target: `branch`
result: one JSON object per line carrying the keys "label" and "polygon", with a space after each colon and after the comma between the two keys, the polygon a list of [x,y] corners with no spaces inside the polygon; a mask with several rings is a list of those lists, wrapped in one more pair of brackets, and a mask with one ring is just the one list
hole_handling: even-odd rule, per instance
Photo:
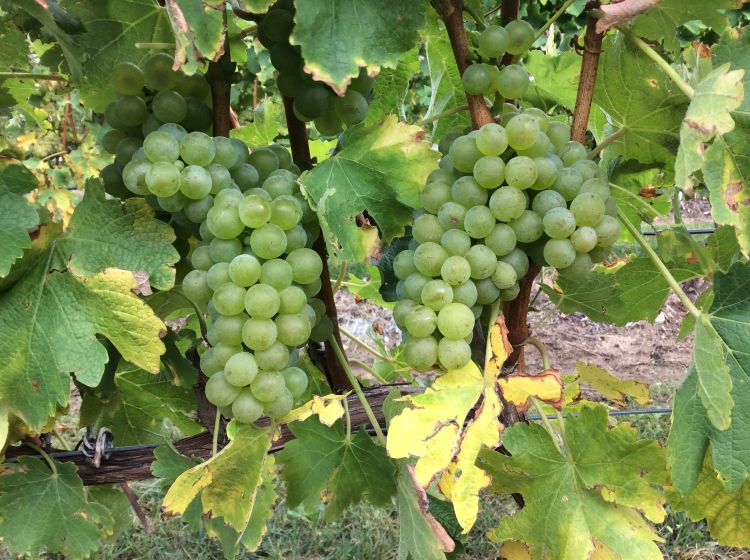
{"label": "branch", "polygon": [[227,27],[226,10],[223,15],[224,19],[224,36],[225,42],[224,51],[218,61],[210,61],[206,77],[210,84],[213,112],[213,135],[229,137],[229,131],[234,128],[231,116],[231,81],[233,77],[235,66],[231,60]]}
{"label": "branch", "polygon": [[599,18],[596,24],[596,32],[602,34],[611,28],[625,23],[636,16],[645,11],[658,4],[662,0],[620,0],[620,1],[599,7],[599,8],[591,14]]}
{"label": "branch", "polygon": [[[579,80],[579,84],[574,112],[571,134],[572,139],[579,142],[583,142],[587,129],[596,80],[599,58],[604,34],[596,31],[596,20],[590,11],[588,16],[586,33],[584,37],[584,51]],[[589,11],[599,6],[598,1],[589,2]]]}

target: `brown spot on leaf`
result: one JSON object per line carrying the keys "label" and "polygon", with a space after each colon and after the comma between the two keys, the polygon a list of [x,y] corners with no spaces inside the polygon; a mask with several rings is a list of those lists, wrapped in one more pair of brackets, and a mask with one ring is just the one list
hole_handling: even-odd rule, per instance
{"label": "brown spot on leaf", "polygon": [[647,187],[643,187],[639,192],[639,195],[643,197],[650,198],[654,198],[657,196],[657,192],[655,187],[651,186],[645,186]]}
{"label": "brown spot on leaf", "polygon": [[379,322],[375,322],[373,326],[373,331],[377,334],[381,336],[385,335],[384,334],[384,329],[383,325]]}
{"label": "brown spot on leaf", "polygon": [[742,185],[740,182],[728,183],[724,192],[723,197],[729,208],[733,211],[737,212],[739,209],[739,204],[748,205],[750,202],[747,198],[739,201],[738,196],[742,189]]}
{"label": "brown spot on leaf", "polygon": [[703,59],[710,57],[710,50],[708,46],[700,42],[694,41],[692,44],[693,49],[697,52],[698,56]]}
{"label": "brown spot on leaf", "polygon": [[39,392],[40,388],[40,384],[38,380],[34,379],[32,382],[32,386],[35,392]]}
{"label": "brown spot on leaf", "polygon": [[692,119],[686,118],[683,122],[689,127],[697,130],[704,135],[711,136],[715,134],[715,130],[711,127],[705,127],[698,122]]}
{"label": "brown spot on leaf", "polygon": [[658,88],[658,84],[657,80],[652,78],[652,79],[647,80],[647,83],[653,88]]}

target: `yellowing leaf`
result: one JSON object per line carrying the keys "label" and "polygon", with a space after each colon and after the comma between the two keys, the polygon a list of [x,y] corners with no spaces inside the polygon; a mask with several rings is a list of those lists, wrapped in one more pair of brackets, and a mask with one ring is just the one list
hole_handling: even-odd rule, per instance
{"label": "yellowing leaf", "polygon": [[347,397],[349,393],[344,395],[330,394],[322,396],[318,395],[313,395],[311,400],[293,410],[286,416],[279,420],[280,423],[288,423],[294,421],[303,421],[314,415],[318,415],[321,423],[331,426],[344,415],[345,411],[342,402]]}
{"label": "yellowing leaf", "polygon": [[499,560],[532,560],[527,546],[520,542],[511,540],[503,543],[499,552]]}
{"label": "yellowing leaf", "polygon": [[523,413],[527,410],[527,403],[530,398],[534,397],[558,408],[563,404],[565,398],[564,391],[564,385],[559,373],[555,370],[548,370],[535,375],[526,375],[518,373],[512,374],[504,378],[499,379],[498,383],[505,399],[509,402],[517,406],[518,410]]}
{"label": "yellowing leaf", "polygon": [[507,335],[507,326],[506,328],[504,317],[500,315],[495,324],[489,333],[491,350],[491,356],[485,367],[486,372],[496,378],[499,377],[503,365],[512,351],[512,346],[508,340]]}
{"label": "yellowing leaf", "polygon": [[577,361],[576,366],[576,370],[580,383],[588,385],[598,392],[607,399],[623,406],[626,397],[630,397],[641,405],[647,404],[651,401],[648,385],[639,381],[631,380],[622,380],[603,369],[593,364],[587,364],[581,361]]}

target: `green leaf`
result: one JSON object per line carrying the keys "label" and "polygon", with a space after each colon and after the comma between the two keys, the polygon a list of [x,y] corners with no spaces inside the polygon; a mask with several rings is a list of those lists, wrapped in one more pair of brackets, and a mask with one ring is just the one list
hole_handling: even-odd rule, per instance
{"label": "green leaf", "polygon": [[707,453],[696,485],[689,496],[683,497],[673,489],[666,489],[670,507],[676,511],[686,511],[690,519],[696,522],[706,519],[710,535],[723,546],[736,547],[750,547],[750,502],[747,498],[750,487],[750,481],[746,481],[736,490],[728,491],[717,477],[711,459],[711,454]]}
{"label": "green leaf", "polygon": [[276,0],[238,0],[238,4],[243,10],[248,11],[252,13],[264,13],[274,4]]}
{"label": "green leaf", "polygon": [[588,364],[578,360],[576,364],[576,372],[581,384],[589,385],[607,399],[623,406],[628,397],[643,406],[651,401],[648,385],[637,380],[624,380],[593,364]]}
{"label": "green leaf", "polygon": [[297,439],[288,442],[279,456],[279,463],[283,465],[282,478],[287,482],[287,504],[293,508],[303,503],[307,512],[313,511],[324,493],[328,496],[326,514],[327,519],[338,519],[347,508],[365,499],[378,506],[388,505],[395,492],[395,468],[382,447],[376,445],[363,429],[347,439],[342,423],[338,421],[330,428],[320,423],[317,417],[312,417],[302,422],[294,422],[287,425]]}
{"label": "green leaf", "polygon": [[732,382],[723,340],[711,323],[710,319],[705,316],[696,322],[693,355],[694,368],[697,379],[697,388],[699,396],[711,423],[720,430],[725,430],[731,425],[731,412],[734,405],[731,395]]}
{"label": "green leaf", "polygon": [[11,164],[13,165],[0,166],[0,194],[8,193],[25,194],[30,192],[39,186],[39,182],[30,170],[23,165]]}
{"label": "green leaf", "polygon": [[[572,281],[558,276],[555,287],[542,286],[543,290],[564,313],[581,312],[594,321],[622,326],[628,323],[644,319],[653,322],[664,304],[671,290],[659,271],[648,257],[635,257],[624,263],[611,268],[596,266],[582,281]],[[672,264],[669,269],[678,281],[682,282],[699,275],[698,267],[679,264]]]}
{"label": "green leaf", "polygon": [[601,543],[620,557],[661,560],[662,556],[654,541],[661,541],[641,515],[654,522],[661,522],[665,515],[661,493],[652,485],[666,483],[663,451],[656,441],[638,440],[636,429],[628,424],[620,424],[610,431],[606,406],[581,408],[580,414],[570,415],[565,421],[565,442],[567,456],[558,451],[553,440],[540,424],[516,424],[505,431],[503,442],[511,457],[492,450],[482,450],[478,464],[492,475],[491,491],[501,494],[520,493],[525,500],[525,507],[513,515],[502,518],[499,527],[491,531],[490,537],[500,542],[512,540],[526,543],[533,559],[577,560],[590,557],[597,543]]}
{"label": "green leaf", "polygon": [[404,54],[414,47],[418,40],[418,32],[423,27],[426,2],[418,0],[407,3],[396,0],[382,0],[376,3],[365,0],[296,0],[295,25],[291,39],[293,44],[301,46],[306,72],[311,73],[316,80],[325,82],[339,93],[343,93],[351,79],[357,76],[360,67],[366,67],[369,73],[377,73],[381,67],[395,68]]}
{"label": "green leaf", "polygon": [[[571,110],[575,107],[581,63],[581,57],[573,51],[566,51],[556,56],[548,55],[541,51],[531,50],[525,58],[523,66],[534,79],[523,98],[536,106],[549,109],[556,105],[561,105]],[[596,117],[595,113],[592,118]]]}
{"label": "green leaf", "polygon": [[171,443],[167,443],[158,447],[154,451],[154,457],[155,459],[150,468],[151,472],[155,478],[159,479],[160,485],[165,489],[172,484],[183,472],[201,463],[196,459],[185,456],[178,452]]}
{"label": "green leaf", "polygon": [[175,32],[177,45],[177,57],[182,65],[187,64],[190,71],[197,69],[196,54],[200,54],[203,58],[215,61],[224,50],[224,38],[223,15],[222,11],[205,5],[203,0],[176,0],[177,11],[171,14],[171,18]]}
{"label": "green leaf", "polygon": [[[660,217],[668,215],[672,211],[671,198],[673,175],[670,169],[656,163],[642,164],[634,160],[628,160],[614,165],[610,173],[611,196],[621,210],[635,226],[640,227],[642,221],[650,223]],[[656,197],[651,197],[642,196],[641,191],[645,188],[656,188]]]}
{"label": "green leaf", "polygon": [[376,86],[376,93],[368,108],[365,124],[370,125],[378,122],[388,115],[395,114],[404,121],[404,103],[409,90],[411,79],[420,72],[419,45],[403,55],[396,68],[383,68],[377,77]]}
{"label": "green leaf", "polygon": [[380,292],[382,283],[381,279],[380,270],[376,265],[368,265],[367,270],[369,277],[368,279],[362,279],[351,273],[349,273],[347,281],[344,284],[347,290],[359,298],[367,300],[376,305],[389,309],[393,309],[394,303],[385,301]]}
{"label": "green leaf", "polygon": [[62,249],[69,257],[69,268],[78,275],[89,276],[110,267],[134,271],[144,271],[148,274],[150,283],[157,289],[166,290],[174,286],[175,272],[173,267],[180,257],[172,243],[175,239],[175,234],[168,225],[154,218],[153,211],[143,199],[131,198],[122,203],[117,199],[107,199],[100,184],[92,183],[87,186],[83,199],[76,208],[69,225],[69,229],[60,244]]}
{"label": "green leaf", "polygon": [[99,549],[102,535],[113,534],[113,520],[106,507],[86,500],[82,480],[77,476],[75,464],[54,462],[57,473],[53,473],[44,461],[30,457],[20,457],[18,467],[12,473],[0,476],[0,534],[3,540],[3,545],[14,553],[25,553],[37,557],[42,550],[60,553],[69,558],[88,558],[90,554]]}
{"label": "green leaf", "polygon": [[731,397],[735,405],[731,410],[731,424],[724,432],[712,425],[709,414],[703,402],[696,367],[692,365],[685,381],[675,396],[672,428],[668,440],[668,463],[672,471],[672,479],[676,488],[684,495],[689,495],[697,483],[707,449],[711,444],[714,466],[726,488],[731,491],[738,489],[750,475],[750,449],[746,444],[746,434],[750,421],[750,383],[746,382],[750,375],[750,352],[747,347],[750,336],[750,263],[737,263],[725,274],[717,273],[715,277],[713,302],[708,312],[709,320],[719,337],[731,380]]}
{"label": "green leaf", "polygon": [[436,167],[435,162],[439,157],[422,138],[425,132],[416,126],[399,123],[392,115],[379,124],[369,127],[357,127],[345,136],[342,150],[301,177],[301,181],[317,212],[330,254],[349,261],[365,261],[372,252],[378,236],[377,230],[371,226],[359,228],[354,217],[365,210],[377,224],[386,242],[404,234],[406,225],[411,222],[413,209],[420,206],[419,197],[427,176]]}
{"label": "green leaf", "polygon": [[277,136],[281,133],[284,127],[283,120],[283,115],[278,103],[274,102],[272,98],[267,98],[254,110],[254,120],[239,127],[230,132],[231,137],[243,140],[248,146],[256,147],[265,146],[272,143]]}
{"label": "green leaf", "polygon": [[29,235],[29,230],[37,226],[39,222],[39,216],[23,197],[12,193],[0,193],[0,277],[7,276],[14,262],[19,258],[23,256],[24,250],[30,248],[32,244]]}
{"label": "green leaf", "polygon": [[13,25],[5,25],[3,30],[0,33],[0,70],[5,72],[14,71],[31,71],[32,69],[28,55],[28,47],[25,34],[17,27]]}
{"label": "green leaf", "polygon": [[129,500],[119,485],[96,485],[85,488],[89,501],[102,505],[108,510],[113,520],[113,530],[112,534],[107,536],[107,542],[112,543],[116,541],[119,536],[131,527],[133,519],[133,509]]}
{"label": "green leaf", "polygon": [[610,117],[599,126],[594,126],[598,142],[615,133],[623,135],[604,150],[605,160],[620,156],[626,159],[635,159],[642,163],[658,162],[672,164],[679,144],[679,127],[687,105],[687,99],[660,68],[620,33],[603,41],[593,101]]}
{"label": "green leaf", "polygon": [[109,102],[115,99],[116,95],[110,84],[110,73],[113,66],[119,62],[127,61],[139,64],[152,54],[150,50],[137,48],[135,43],[146,42],[175,42],[166,10],[152,0],[102,0],[95,2],[82,2],[75,0],[62,0],[61,5],[71,16],[79,18],[86,31],[76,36],[76,43],[88,56],[83,66],[83,77],[80,84],[82,101],[89,107],[102,113]]}
{"label": "green leaf", "polygon": [[158,372],[159,358],[165,348],[158,336],[164,325],[145,304],[131,292],[137,285],[131,272],[114,269],[108,269],[90,278],[80,279],[69,273],[51,271],[52,259],[61,257],[54,241],[40,256],[35,265],[12,289],[0,295],[0,356],[0,401],[8,401],[10,410],[33,428],[40,428],[57,407],[67,405],[70,391],[69,373],[73,373],[79,382],[92,387],[98,384],[108,357],[105,347],[96,338],[97,333],[107,337],[125,358],[148,371]]}

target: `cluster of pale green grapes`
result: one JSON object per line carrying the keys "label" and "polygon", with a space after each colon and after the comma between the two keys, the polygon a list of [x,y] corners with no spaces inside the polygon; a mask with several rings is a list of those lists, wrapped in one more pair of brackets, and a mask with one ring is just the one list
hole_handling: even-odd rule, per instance
{"label": "cluster of pale green grapes", "polygon": [[497,93],[505,99],[517,99],[523,96],[527,89],[530,81],[529,76],[525,69],[519,64],[508,64],[499,69],[498,65],[506,53],[515,56],[520,56],[530,49],[535,39],[535,33],[531,25],[522,20],[512,20],[506,26],[489,25],[479,35],[477,41],[478,51],[482,58],[494,63],[483,62],[471,64],[461,77],[465,92],[474,95],[483,95],[492,97]]}
{"label": "cluster of pale green grapes", "polygon": [[318,132],[324,136],[332,136],[341,132],[344,125],[353,125],[361,122],[366,118],[374,81],[363,68],[357,77],[352,80],[344,96],[337,96],[325,83],[314,81],[303,69],[304,64],[300,52],[300,47],[291,45],[289,41],[294,25],[294,9],[292,1],[280,1],[275,4],[264,17],[259,26],[258,37],[262,45],[269,50],[272,64],[278,72],[277,84],[282,95],[293,99],[293,107],[295,115],[304,122],[313,121]]}
{"label": "cluster of pale green grapes", "polygon": [[548,119],[544,112],[534,108],[505,114],[506,126],[492,123],[441,144],[444,155],[437,170],[431,174],[422,193],[423,212],[415,218],[412,228],[412,246],[396,255],[393,265],[400,300],[393,309],[395,322],[408,336],[405,343],[405,358],[412,367],[422,371],[431,369],[438,361],[445,370],[464,366],[471,358],[470,344],[475,320],[496,301],[513,301],[520,292],[519,282],[529,271],[530,259],[541,266],[553,267],[563,276],[578,280],[586,275],[595,262],[604,261],[620,232],[616,205],[610,197],[609,186],[596,163],[587,158],[587,150],[581,143],[570,140],[570,128],[562,122]]}

